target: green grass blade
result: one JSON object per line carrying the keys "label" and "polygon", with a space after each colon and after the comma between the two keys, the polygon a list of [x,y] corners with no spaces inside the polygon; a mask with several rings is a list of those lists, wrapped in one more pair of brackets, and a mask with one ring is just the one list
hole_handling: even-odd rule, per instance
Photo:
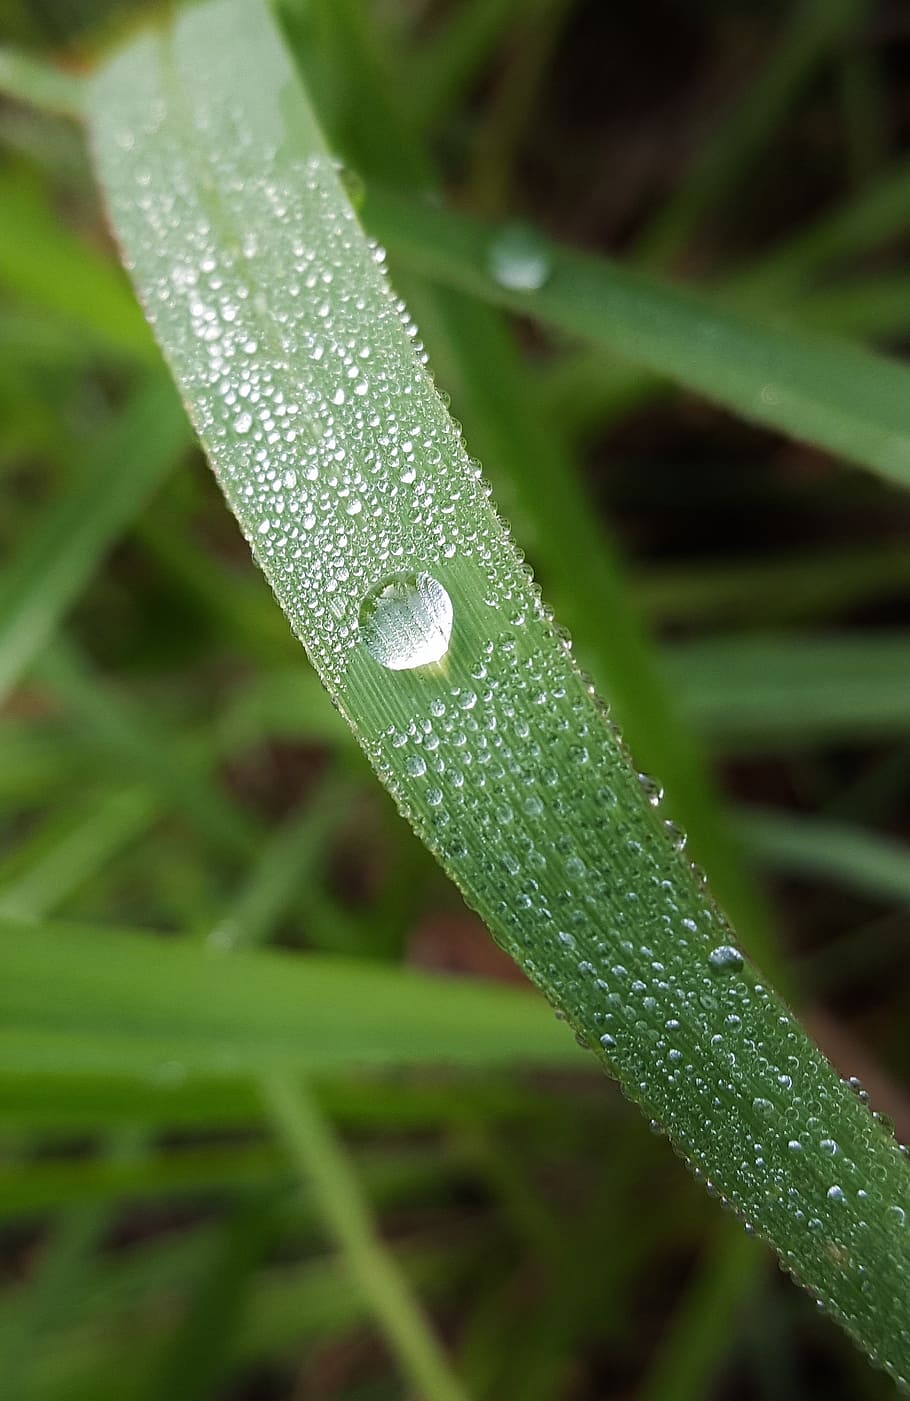
{"label": "green grass blade", "polygon": [[0,914],[21,918],[40,918],[61,904],[74,890],[91,878],[110,858],[147,829],[159,812],[152,795],[142,787],[116,789],[81,802],[70,813],[58,814],[35,836],[24,851],[18,850],[0,868]]}
{"label": "green grass blade", "polygon": [[0,1032],[5,1064],[21,1073],[53,1069],[58,1074],[100,1073],[115,1064],[121,1074],[234,1076],[279,1068],[306,1071],[407,1063],[508,1064],[523,1060],[566,1065],[574,1060],[572,1039],[531,995],[509,987],[447,980],[347,959],[259,952],[222,956],[181,941],[43,925],[0,919],[3,1023]]}
{"label": "green grass blade", "polygon": [[[910,1171],[897,1145],[815,1049],[751,965],[730,947],[730,932],[662,821],[536,594],[420,361],[373,251],[363,238],[304,96],[260,6],[217,0],[180,14],[172,30],[141,38],[106,66],[93,85],[92,126],[97,162],[125,253],[222,485],[283,607],[333,697],[401,807],[504,944],[699,1170],[767,1238],[861,1343],[895,1373],[910,1372],[910,1336],[894,1322],[893,1300],[907,1289]],[[617,320],[662,358],[726,380],[730,400],[759,398],[770,372],[746,322],[721,318],[721,343],[694,334],[692,299],[638,282],[612,301]],[[895,382],[910,376],[890,365],[859,414],[855,363],[838,348],[815,359],[797,397],[802,426],[828,432],[833,408],[862,452],[900,426],[878,420]],[[363,604],[391,578],[428,572],[452,603],[453,621],[443,661],[397,668],[381,662],[440,655],[439,628],[407,623],[403,653]],[[563,284],[581,320],[590,269],[581,258]],[[840,375],[822,413],[812,395],[837,362]],[[777,338],[775,371],[799,360],[799,348]],[[424,618],[428,585],[408,584],[411,606]],[[344,1027],[347,1038],[364,1038],[366,1009]],[[883,460],[900,463],[904,440],[899,433]],[[251,966],[252,954],[230,961],[232,978]]]}
{"label": "green grass blade", "polygon": [[276,1198],[272,1193],[240,1202],[214,1242],[209,1261],[149,1386],[150,1401],[170,1401],[179,1396],[182,1401],[204,1401],[217,1395],[230,1368],[230,1347],[242,1315],[253,1272],[276,1228]]}
{"label": "green grass blade", "polygon": [[[639,765],[659,775],[666,788],[668,813],[686,830],[693,856],[709,871],[716,895],[767,972],[784,979],[766,913],[726,818],[706,757],[660,671],[653,644],[636,613],[616,546],[595,509],[587,485],[555,427],[541,410],[516,338],[501,313],[453,290],[406,280],[405,290],[476,451],[494,467],[497,482],[564,622],[570,628],[579,660],[609,702]],[[393,103],[400,84],[384,82],[366,12],[358,9],[359,26],[350,25],[350,8],[323,2],[318,6],[328,30],[337,29],[335,49],[344,55],[336,86],[354,94],[396,138],[385,141],[386,161],[378,168],[369,162],[374,148],[352,143],[349,134],[332,126],[341,149],[365,175],[418,186],[426,183],[427,158],[418,133],[405,127],[409,140],[401,141],[402,120]],[[317,70],[316,56],[298,43],[294,53],[306,76]]]}
{"label": "green grass blade", "polygon": [[304,1181],[309,1183],[353,1281],[382,1328],[402,1368],[421,1396],[430,1401],[467,1401],[467,1395],[451,1370],[425,1319],[410,1286],[381,1241],[351,1163],[306,1087],[282,1077],[269,1077],[263,1087],[264,1098],[277,1129],[281,1133]]}
{"label": "green grass blade", "polygon": [[724,1233],[714,1242],[687,1291],[681,1306],[675,1314],[669,1335],[658,1345],[657,1356],[640,1391],[640,1401],[697,1401],[710,1394],[717,1370],[729,1351],[737,1320],[758,1284],[755,1258],[746,1241],[730,1233]]}
{"label": "green grass blade", "polygon": [[845,342],[781,328],[728,306],[718,297],[662,282],[617,264],[539,238],[539,255],[546,271],[535,289],[516,291],[496,278],[494,261],[503,230],[476,219],[435,209],[387,192],[371,191],[362,213],[367,226],[402,261],[424,275],[597,344],[649,372],[668,379],[748,419],[813,444],[873,470],[906,487],[910,482],[910,368]]}
{"label": "green grass blade", "polygon": [[0,1336],[0,1361],[8,1394],[27,1401],[35,1394],[32,1374],[35,1361],[48,1346],[47,1335],[68,1312],[72,1295],[77,1292],[84,1276],[86,1262],[98,1248],[109,1223],[109,1213],[106,1205],[84,1208],[75,1212],[54,1228],[51,1238],[37,1262],[35,1275],[19,1298],[12,1323]]}
{"label": "green grass blade", "polygon": [[792,637],[734,635],[711,638],[671,647],[666,656],[667,675],[680,692],[690,717],[718,748],[744,751],[835,739],[906,733],[910,720],[910,647],[905,633],[881,633],[877,635],[799,634]]}
{"label": "green grass blade", "polygon": [[756,153],[766,147],[782,117],[837,41],[841,40],[867,9],[866,0],[805,0],[794,6],[776,51],[764,65],[751,89],[716,124],[712,138],[687,172],[677,193],[668,199],[635,251],[643,262],[663,266],[692,235],[707,210],[716,207],[722,196],[729,196],[746,177]]}
{"label": "green grass blade", "polygon": [[0,179],[0,285],[23,304],[46,309],[67,323],[71,332],[80,335],[100,351],[153,363],[156,358],[154,343],[130,299],[129,288],[109,258],[64,227],[45,194],[6,172]]}
{"label": "green grass blade", "polygon": [[81,118],[83,114],[85,81],[77,75],[56,68],[25,52],[7,47],[0,47],[0,90],[5,96],[22,101],[44,111],[71,118]]}
{"label": "green grass blade", "polygon": [[736,820],[743,839],[757,859],[781,873],[824,880],[878,899],[910,906],[910,847],[893,839],[868,832],[851,824],[755,809],[739,812]]}
{"label": "green grass blade", "polygon": [[142,386],[102,440],[92,444],[91,454],[78,464],[70,490],[61,496],[28,537],[22,549],[5,574],[0,587],[0,701],[8,693],[30,661],[40,652],[69,606],[75,600],[117,536],[139,514],[153,491],[189,443],[184,416],[172,387],[159,377]]}

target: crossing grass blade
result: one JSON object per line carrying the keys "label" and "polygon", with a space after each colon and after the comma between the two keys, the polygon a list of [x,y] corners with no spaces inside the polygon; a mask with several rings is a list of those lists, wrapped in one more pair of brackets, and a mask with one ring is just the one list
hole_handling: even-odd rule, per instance
{"label": "crossing grass blade", "polygon": [[115,1064],[120,1075],[183,1078],[190,1076],[233,1079],[261,1071],[321,1071],[433,1061],[451,1065],[573,1064],[572,1039],[532,997],[518,989],[451,980],[443,982],[418,973],[349,959],[256,952],[224,956],[178,941],[101,930],[0,919],[3,972],[1,1040],[6,1068],[17,1074],[52,1072],[59,1075],[101,1074]]}
{"label": "crossing grass blade", "polygon": [[542,271],[534,288],[517,289],[496,271],[503,252],[503,228],[378,189],[370,193],[361,213],[369,229],[403,261],[427,277],[463,290],[609,350],[640,369],[668,379],[745,418],[830,451],[906,487],[910,480],[910,369],[899,362],[835,339],[775,324],[773,314],[742,311],[726,304],[722,298],[665,283],[615,263],[535,237],[534,248]]}
{"label": "crossing grass blade", "polygon": [[[139,38],[106,66],[92,86],[91,126],[98,169],[125,257],[220,482],[277,596],[327,688],[401,808],[507,949],[694,1167],[763,1236],[864,1347],[897,1376],[910,1371],[910,1335],[894,1317],[893,1299],[907,1291],[910,1172],[895,1140],[821,1056],[747,959],[661,816],[656,785],[642,782],[533,586],[423,365],[411,325],[382,276],[382,253],[364,239],[307,101],[261,5],[216,0],[182,13],[170,28]],[[798,361],[804,349],[721,315],[721,336],[699,334],[689,298],[621,278],[611,306],[640,353],[680,368],[683,345],[694,383],[719,380],[731,407],[776,407],[777,424],[790,427],[900,475],[906,465],[904,371],[889,365],[860,406],[856,355],[827,347],[780,398],[760,391]],[[550,283],[581,322],[604,273],[573,255]],[[316,1058],[322,1037],[368,1043],[365,1008],[352,1000],[350,1021],[310,1019],[306,1046]],[[392,624],[400,607],[410,621],[401,635]],[[240,957],[218,980],[242,977]]]}

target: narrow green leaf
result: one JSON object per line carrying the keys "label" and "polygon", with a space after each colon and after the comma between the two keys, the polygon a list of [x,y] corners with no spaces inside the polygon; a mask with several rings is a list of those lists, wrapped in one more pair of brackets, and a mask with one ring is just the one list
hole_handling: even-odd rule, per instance
{"label": "narrow green leaf", "polygon": [[19,554],[5,574],[0,592],[0,701],[7,694],[30,661],[40,652],[69,606],[78,595],[116,537],[140,513],[153,489],[161,482],[189,441],[183,415],[172,387],[159,377],[144,384],[101,441],[92,444],[91,454],[78,463],[70,490],[61,496],[27,538]]}
{"label": "narrow green leaf", "polygon": [[0,90],[4,95],[30,104],[42,110],[70,118],[80,118],[83,114],[85,82],[79,76],[51,66],[25,52],[3,46],[0,50]]}
{"label": "narrow green leaf", "polygon": [[398,260],[423,274],[592,342],[651,373],[663,376],[746,418],[818,446],[867,467],[904,486],[910,484],[910,368],[848,343],[774,325],[728,306],[721,297],[663,283],[618,264],[535,237],[535,249],[543,270],[534,289],[516,290],[496,271],[497,247],[502,248],[503,230],[464,215],[441,210],[383,191],[370,191],[362,215],[369,229],[388,246]]}
{"label": "narrow green leaf", "polygon": [[[910,1171],[895,1141],[840,1079],[733,944],[729,929],[660,818],[585,680],[575,669],[418,357],[374,250],[364,240],[303,93],[260,4],[215,0],[179,15],[172,29],[139,39],[104,68],[93,86],[91,123],[98,165],[126,257],[232,508],[314,665],[398,803],[507,948],[697,1168],[767,1238],[861,1343],[897,1375],[910,1371],[910,1335],[894,1321],[893,1300],[907,1290]],[[801,346],[722,313],[700,334],[701,301],[617,274],[613,324],[660,367],[689,365],[690,379],[756,411],[784,406],[776,421],[855,449],[899,475],[910,456],[895,391],[907,415],[909,373],[888,365],[878,379],[852,353],[823,347],[806,370]],[[574,319],[601,327],[603,268],[574,256],[540,291],[561,289]],[[351,985],[340,992],[347,1039],[374,1056],[388,1050],[379,1041]],[[314,1007],[305,1040],[313,1056],[337,1037],[339,1020]],[[248,976],[253,957],[240,955],[207,999],[224,1016],[228,978]],[[777,399],[782,370],[802,369],[802,380]],[[508,294],[525,309],[537,296]],[[860,370],[870,397],[858,403]]]}
{"label": "narrow green leaf", "polygon": [[381,1240],[351,1161],[307,1088],[282,1076],[269,1076],[263,1084],[263,1098],[303,1181],[309,1186],[355,1284],[387,1338],[405,1375],[426,1401],[467,1401],[467,1394],[449,1368],[447,1360],[426,1321],[407,1280]]}
{"label": "narrow green leaf", "polygon": [[78,1075],[118,1067],[119,1073],[181,1080],[190,1075],[235,1077],[279,1067],[301,1071],[426,1062],[461,1064],[570,1063],[577,1059],[571,1037],[532,996],[510,987],[437,979],[414,972],[342,959],[257,952],[225,956],[181,941],[0,919],[0,964],[2,968],[0,1045],[7,1070]]}
{"label": "narrow green leaf", "polygon": [[779,812],[748,809],[737,814],[736,822],[743,838],[758,860],[783,873],[818,879],[855,890],[871,897],[905,906],[910,905],[910,847],[891,838],[865,831],[855,825],[829,820],[807,818]]}
{"label": "narrow green leaf", "polygon": [[0,284],[21,302],[46,309],[68,323],[72,334],[80,335],[100,351],[154,363],[156,356],[153,341],[131,301],[128,286],[110,259],[70,231],[57,216],[45,194],[6,173],[0,179]]}
{"label": "narrow green leaf", "polygon": [[875,635],[799,634],[789,637],[737,635],[708,638],[669,649],[667,671],[693,721],[721,748],[748,750],[825,739],[905,733],[910,725],[910,647],[905,633]]}

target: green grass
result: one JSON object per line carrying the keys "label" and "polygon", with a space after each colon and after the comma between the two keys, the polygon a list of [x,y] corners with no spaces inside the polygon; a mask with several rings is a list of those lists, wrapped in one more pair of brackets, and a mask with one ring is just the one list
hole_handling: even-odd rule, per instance
{"label": "green grass", "polygon": [[[11,14],[0,60],[0,367],[0,691],[0,1216],[5,1226],[0,1355],[8,1387],[24,1398],[279,1397],[521,1397],[815,1395],[879,1398],[891,1387],[768,1266],[772,1257],[694,1185],[596,1069],[599,1057],[708,1182],[891,1372],[905,1371],[906,1167],[893,1139],[765,988],[764,973],[819,1026],[838,1072],[867,1078],[875,1106],[905,1122],[907,664],[905,247],[910,201],[869,5],[804,2],[778,28],[763,7],[693,8],[686,21],[717,66],[701,117],[673,85],[600,15],[608,124],[583,122],[557,76],[582,59],[591,6],[461,3],[414,19],[358,0],[280,0],[285,49],[259,6],[221,1],[192,7],[107,60],[99,5],[71,5],[55,33],[87,26],[60,66],[43,61],[36,22]],[[441,665],[390,672],[364,647],[363,599],[387,577],[428,568],[454,602],[454,631]],[[316,667],[308,665],[191,449],[191,434],[104,230],[78,124],[87,109],[109,212],[188,409],[254,553]],[[641,158],[661,108],[685,113],[678,150],[622,234],[603,232],[602,152],[623,198],[623,121]],[[398,319],[359,227],[381,240],[459,423],[453,426]],[[397,802],[503,946],[560,1011],[523,986],[369,774],[358,740]],[[461,445],[460,425],[575,648],[568,654]],[[538,266],[527,289],[506,286],[516,219]],[[619,63],[667,90],[627,118]],[[734,940],[691,857],[755,961],[715,968],[709,952]],[[667,789],[654,807],[624,748]],[[319,129],[346,164],[338,183]]]}

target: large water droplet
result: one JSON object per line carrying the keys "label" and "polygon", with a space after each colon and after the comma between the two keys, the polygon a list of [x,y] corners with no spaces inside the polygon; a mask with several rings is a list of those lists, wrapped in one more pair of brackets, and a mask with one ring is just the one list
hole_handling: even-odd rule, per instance
{"label": "large water droplet", "polygon": [[550,255],[544,242],[533,230],[522,224],[513,224],[502,231],[490,246],[489,255],[489,265],[491,274],[500,285],[510,290],[523,291],[534,291],[543,286],[550,276],[551,270]]}
{"label": "large water droplet", "polygon": [[385,579],[366,595],[360,608],[359,625],[362,640],[371,656],[384,667],[393,670],[407,670],[437,662],[447,653],[453,626],[453,606],[447,589],[428,573],[394,575]]}

